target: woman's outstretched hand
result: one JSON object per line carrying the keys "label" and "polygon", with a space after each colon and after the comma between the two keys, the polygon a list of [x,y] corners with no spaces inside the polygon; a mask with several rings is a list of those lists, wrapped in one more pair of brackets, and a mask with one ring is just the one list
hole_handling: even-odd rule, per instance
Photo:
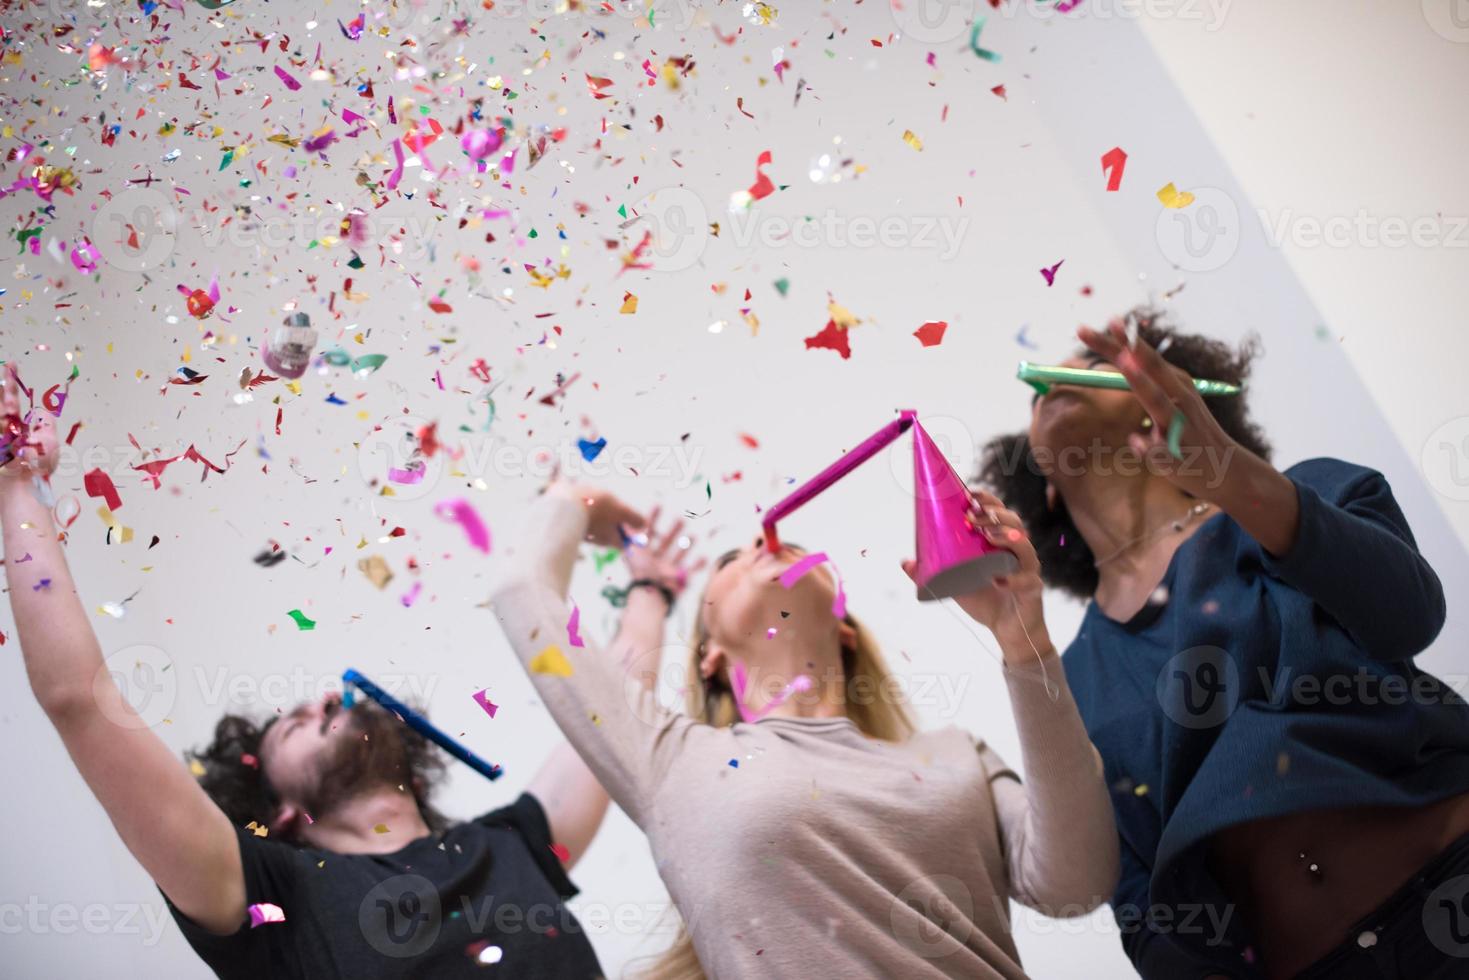
{"label": "woman's outstretched hand", "polygon": [[587,510],[589,518],[586,541],[606,547],[623,547],[632,533],[643,530],[648,522],[643,515],[608,491],[595,485],[575,483],[557,478],[544,491],[577,502]]}
{"label": "woman's outstretched hand", "polygon": [[7,364],[0,367],[0,411],[3,415],[4,462],[0,466],[0,485],[12,485],[18,482],[27,482],[34,476],[49,476],[56,468],[58,460],[58,442],[55,424],[49,413],[33,410],[27,419],[21,405],[20,388],[12,367]]}
{"label": "woman's outstretched hand", "polygon": [[[1250,455],[1219,425],[1185,371],[1165,361],[1158,351],[1140,337],[1130,341],[1124,323],[1119,319],[1112,321],[1105,332],[1081,326],[1076,333],[1081,341],[1094,353],[1110,362],[1127,380],[1133,393],[1154,423],[1145,433],[1134,433],[1129,439],[1129,445],[1144,461],[1151,471],[1163,476],[1195,498],[1221,503],[1227,474],[1244,467],[1232,467],[1235,455]],[[1176,413],[1182,415],[1183,423],[1176,447],[1181,459],[1170,452],[1169,433]]]}
{"label": "woman's outstretched hand", "polygon": [[[1013,553],[1020,565],[1013,573],[995,578],[992,585],[971,594],[955,597],[955,601],[968,615],[993,633],[1008,664],[1033,662],[1037,654],[1046,655],[1052,647],[1043,616],[1040,562],[1019,515],[1006,507],[999,498],[983,490],[973,490],[974,502],[969,514],[970,522],[982,531],[990,542]],[[902,565],[911,579],[914,575],[915,562],[906,560]]]}
{"label": "woman's outstretched hand", "polygon": [[708,561],[703,556],[692,564],[686,564],[690,543],[688,539],[680,540],[684,522],[681,517],[665,529],[659,529],[660,507],[655,506],[645,518],[646,543],[635,542],[621,553],[633,580],[651,580],[664,586],[676,597],[681,594],[687,584],[690,573],[699,571]]}

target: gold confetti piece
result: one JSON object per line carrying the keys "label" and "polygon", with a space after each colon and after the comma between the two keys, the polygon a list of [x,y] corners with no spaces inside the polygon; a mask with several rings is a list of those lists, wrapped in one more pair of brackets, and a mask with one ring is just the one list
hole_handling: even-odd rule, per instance
{"label": "gold confetti piece", "polygon": [[359,560],[358,567],[375,587],[383,590],[393,578],[393,573],[385,560],[380,555],[373,555]]}
{"label": "gold confetti piece", "polygon": [[203,778],[206,774],[206,768],[196,759],[189,759],[189,767],[191,774],[197,778]]}
{"label": "gold confetti piece", "polygon": [[564,677],[571,677],[574,671],[571,664],[559,647],[553,644],[540,651],[531,661],[530,668],[533,673],[554,675]]}
{"label": "gold confetti piece", "polygon": [[638,297],[630,292],[625,292],[624,299],[619,312],[622,314],[636,314],[638,306]]}
{"label": "gold confetti piece", "polygon": [[375,833],[380,834],[386,834],[390,832],[389,828],[384,823],[378,823],[373,828]]}
{"label": "gold confetti piece", "polygon": [[268,836],[269,831],[267,827],[252,820],[247,824],[245,829],[252,831],[255,836],[264,838]]}
{"label": "gold confetti piece", "polygon": [[1175,209],[1183,209],[1194,202],[1195,196],[1191,193],[1178,191],[1174,184],[1170,182],[1157,192],[1157,197],[1166,208]]}
{"label": "gold confetti piece", "polygon": [[1141,797],[1147,795],[1149,789],[1148,785],[1144,783],[1136,786],[1133,791],[1136,796]]}
{"label": "gold confetti piece", "polygon": [[917,151],[923,151],[923,144],[920,138],[910,130],[905,130],[902,137],[905,143]]}

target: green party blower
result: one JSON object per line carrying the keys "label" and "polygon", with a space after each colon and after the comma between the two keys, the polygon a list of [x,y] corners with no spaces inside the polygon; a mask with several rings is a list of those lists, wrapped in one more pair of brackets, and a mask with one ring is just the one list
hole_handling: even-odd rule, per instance
{"label": "green party blower", "polygon": [[[1023,360],[1018,365],[1017,378],[1031,386],[1041,396],[1048,394],[1052,385],[1061,384],[1100,388],[1130,390],[1130,385],[1124,376],[1117,372],[1054,366],[1037,365]],[[1194,388],[1203,396],[1217,396],[1238,395],[1241,390],[1239,386],[1217,380],[1193,379]]]}

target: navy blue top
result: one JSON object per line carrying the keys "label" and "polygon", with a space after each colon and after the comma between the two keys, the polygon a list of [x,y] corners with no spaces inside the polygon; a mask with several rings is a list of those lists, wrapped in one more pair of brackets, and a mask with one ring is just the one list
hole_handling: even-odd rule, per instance
{"label": "navy blue top", "polygon": [[1185,979],[1215,973],[1249,974],[1241,952],[1250,942],[1237,915],[1221,933],[1201,907],[1224,908],[1229,902],[1206,868],[1206,840],[1224,827],[1301,810],[1353,806],[1422,806],[1469,790],[1469,706],[1448,687],[1410,662],[1439,633],[1446,613],[1440,580],[1422,557],[1385,478],[1377,471],[1332,459],[1312,459],[1288,469],[1300,503],[1299,535],[1287,556],[1273,557],[1226,514],[1210,517],[1175,553],[1159,588],[1145,608],[1124,624],[1110,619],[1092,602],[1062,661],[1088,732],[1104,760],[1121,840],[1122,874],[1113,904],[1128,955],[1144,978]]}

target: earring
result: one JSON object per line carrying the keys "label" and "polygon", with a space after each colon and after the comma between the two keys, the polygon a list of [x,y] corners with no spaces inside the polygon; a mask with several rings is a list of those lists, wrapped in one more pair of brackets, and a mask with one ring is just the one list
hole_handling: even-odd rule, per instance
{"label": "earring", "polygon": [[1149,416],[1145,416],[1141,422],[1141,426],[1144,430],[1151,429],[1154,423],[1152,418]]}

